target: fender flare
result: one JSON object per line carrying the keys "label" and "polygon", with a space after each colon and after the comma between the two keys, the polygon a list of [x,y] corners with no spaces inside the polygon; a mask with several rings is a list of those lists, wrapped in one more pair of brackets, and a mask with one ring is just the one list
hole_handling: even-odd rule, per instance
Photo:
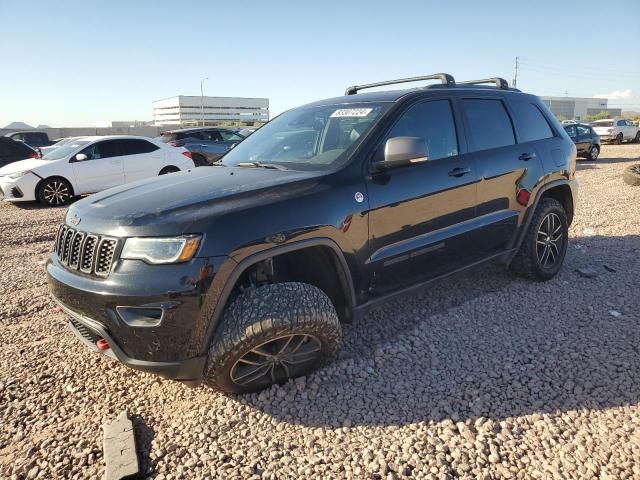
{"label": "fender flare", "polygon": [[560,179],[561,180],[556,180],[542,186],[536,194],[534,202],[529,206],[525,214],[525,217],[519,230],[519,232],[513,245],[510,253],[506,261],[506,265],[508,266],[519,250],[524,239],[540,199],[546,191],[561,185],[566,185],[570,186],[570,182],[568,180]]}
{"label": "fender flare", "polygon": [[229,259],[236,264],[230,274],[223,278],[224,285],[218,298],[204,336],[203,349],[202,354],[206,353],[212,340],[225,308],[238,279],[250,267],[259,262],[275,256],[307,248],[320,246],[330,248],[334,254],[335,266],[348,303],[348,308],[352,311],[357,304],[354,286],[350,270],[343,253],[335,241],[325,237],[297,241],[266,249],[249,255],[238,262],[230,255]]}

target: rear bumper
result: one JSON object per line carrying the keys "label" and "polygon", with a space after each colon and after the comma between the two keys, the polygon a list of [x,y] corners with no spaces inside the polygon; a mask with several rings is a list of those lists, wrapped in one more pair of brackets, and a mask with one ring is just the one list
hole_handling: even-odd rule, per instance
{"label": "rear bumper", "polygon": [[[129,357],[122,350],[101,324],[78,313],[71,310],[54,297],[53,298],[70,318],[69,328],[89,349],[115,359],[127,366],[134,369],[158,375],[170,379],[187,381],[199,379],[202,375],[207,356],[195,357],[180,361],[158,362],[140,360]],[[104,351],[98,349],[95,342],[101,338],[107,341],[110,348]]]}

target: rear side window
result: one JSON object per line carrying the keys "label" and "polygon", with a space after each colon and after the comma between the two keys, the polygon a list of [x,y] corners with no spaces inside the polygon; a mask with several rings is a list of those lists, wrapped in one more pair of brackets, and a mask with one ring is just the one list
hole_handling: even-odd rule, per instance
{"label": "rear side window", "polygon": [[617,122],[617,126],[626,126],[626,121],[622,120],[621,120]]}
{"label": "rear side window", "polygon": [[147,141],[140,139],[124,139],[119,141],[120,155],[131,155],[149,153],[154,151],[158,149],[159,147]]}
{"label": "rear side window", "polygon": [[590,128],[583,126],[577,126],[577,130],[579,135],[591,135],[591,131]]}
{"label": "rear side window", "polygon": [[476,151],[491,149],[515,144],[515,138],[511,121],[509,116],[501,100],[487,99],[464,99],[463,102],[469,133],[471,150]]}
{"label": "rear side window", "polygon": [[518,127],[521,142],[526,142],[551,138],[554,136],[550,126],[540,111],[533,103],[520,101],[512,101],[511,104]]}
{"label": "rear side window", "polygon": [[424,138],[428,151],[428,159],[433,160],[458,155],[458,147],[455,124],[449,100],[436,100],[416,104],[408,108],[401,116],[393,127],[386,139],[403,136]]}
{"label": "rear side window", "polygon": [[565,127],[564,128],[568,135],[572,138],[577,136],[576,129],[577,128],[573,125]]}
{"label": "rear side window", "polygon": [[243,137],[233,132],[224,130],[219,132],[222,137],[223,141],[234,142],[239,142],[243,140]]}

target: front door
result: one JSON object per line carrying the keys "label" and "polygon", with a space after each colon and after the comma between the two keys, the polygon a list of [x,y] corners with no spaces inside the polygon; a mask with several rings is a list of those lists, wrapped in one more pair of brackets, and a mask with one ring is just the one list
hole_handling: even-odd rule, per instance
{"label": "front door", "polygon": [[476,190],[478,177],[473,159],[469,154],[460,154],[452,105],[449,100],[439,99],[412,104],[399,118],[384,139],[375,155],[376,159],[382,158],[386,140],[398,136],[418,137],[424,139],[428,150],[428,161],[372,174],[367,185],[370,205],[370,247],[371,295],[378,296],[441,275],[467,264],[473,256],[473,220],[475,216]]}
{"label": "front door", "polygon": [[94,193],[115,186],[120,185],[124,183],[124,175],[122,158],[118,156],[118,140],[104,140],[92,144],[84,149],[80,153],[86,155],[86,159],[81,161],[77,161],[75,156],[71,158],[72,166],[78,189],[75,193],[79,194]]}

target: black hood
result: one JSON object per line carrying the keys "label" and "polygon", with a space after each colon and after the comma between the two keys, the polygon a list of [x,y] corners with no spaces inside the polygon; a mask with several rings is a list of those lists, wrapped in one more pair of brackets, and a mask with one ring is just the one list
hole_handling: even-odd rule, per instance
{"label": "black hood", "polygon": [[279,201],[291,195],[304,195],[304,190],[312,190],[317,183],[311,179],[320,176],[320,172],[303,172],[247,167],[246,168],[222,167],[202,167],[186,172],[173,173],[112,188],[90,196],[75,203],[69,208],[66,218],[67,225],[74,216],[79,217],[79,223],[74,228],[88,232],[118,236],[149,235],[170,235],[201,232],[208,228],[207,224],[219,216],[230,212]]}

